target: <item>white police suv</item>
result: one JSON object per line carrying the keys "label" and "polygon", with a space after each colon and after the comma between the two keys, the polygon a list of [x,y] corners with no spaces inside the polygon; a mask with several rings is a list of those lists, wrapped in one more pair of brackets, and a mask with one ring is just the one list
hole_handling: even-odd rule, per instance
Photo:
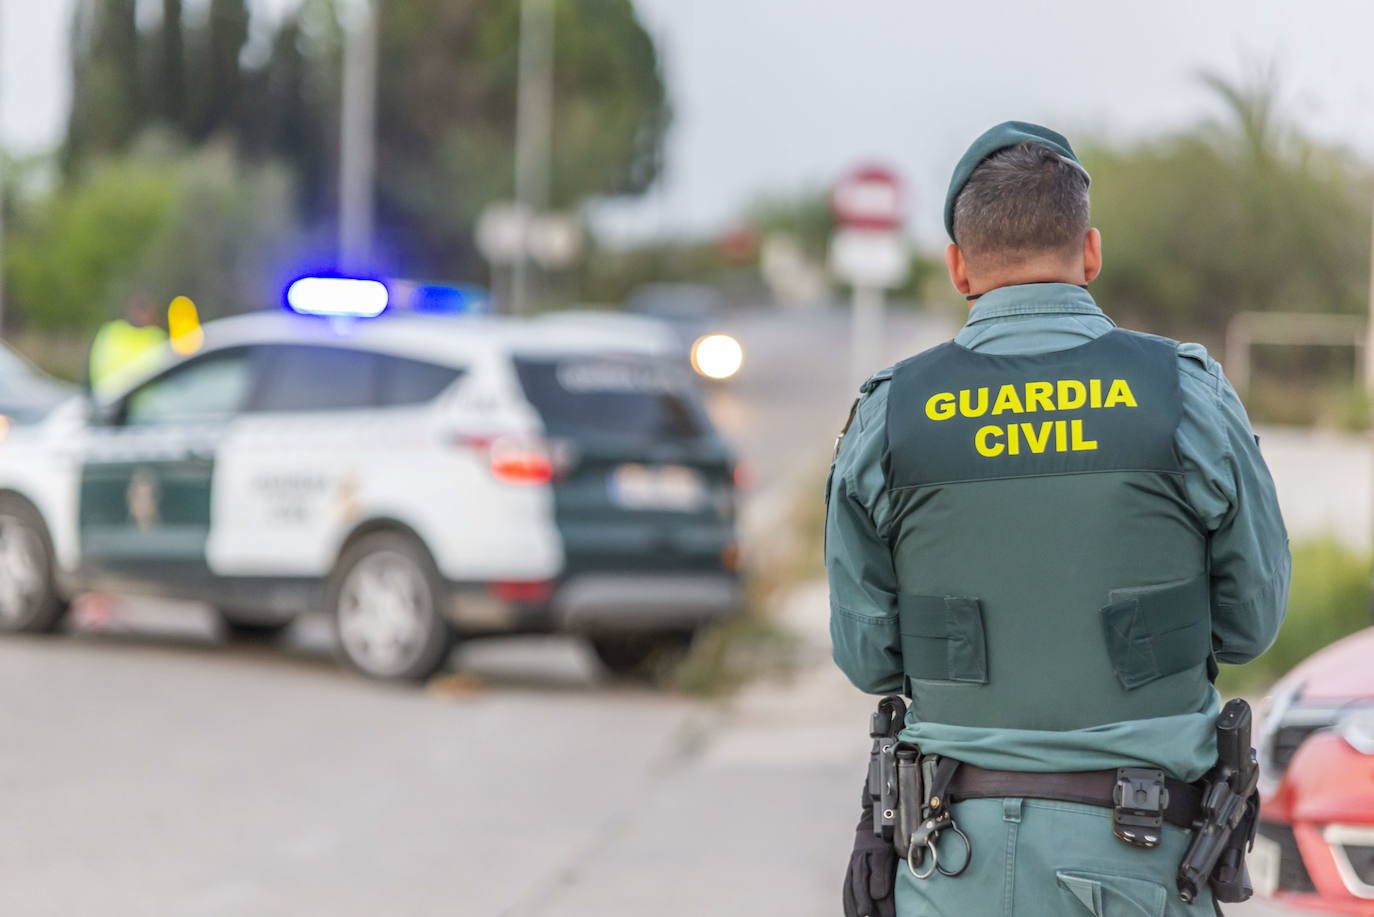
{"label": "white police suv", "polygon": [[0,631],[41,632],[56,629],[71,597],[84,590],[162,596],[212,603],[231,635],[271,635],[308,610],[322,609],[333,617],[342,658],[367,676],[422,679],[443,665],[455,636],[560,631],[584,633],[609,669],[636,672],[665,647],[682,647],[698,627],[738,610],[732,455],[701,409],[690,371],[665,358],[661,341],[574,318],[512,319],[418,315],[386,310],[386,292],[325,280],[288,297],[299,313],[265,313],[209,323],[194,355],[175,357],[106,403],[73,398],[35,426],[12,428],[0,446]]}

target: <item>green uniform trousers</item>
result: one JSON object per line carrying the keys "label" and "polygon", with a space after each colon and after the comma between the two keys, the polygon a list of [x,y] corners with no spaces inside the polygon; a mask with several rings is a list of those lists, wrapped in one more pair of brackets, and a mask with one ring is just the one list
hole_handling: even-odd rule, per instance
{"label": "green uniform trousers", "polygon": [[[1163,917],[1212,917],[1216,913],[1209,889],[1189,906],[1179,899],[1175,885],[1176,870],[1190,840],[1188,831],[1165,825],[1161,846],[1151,849],[1131,847],[1112,836],[1110,809],[1044,800],[1011,798],[970,800],[954,805],[954,820],[972,841],[972,859],[963,875],[953,878],[937,875],[923,881],[913,877],[905,864],[899,865],[896,892],[897,914],[901,917]],[[950,831],[943,832],[938,845],[942,865],[954,870],[964,859],[963,843]]]}

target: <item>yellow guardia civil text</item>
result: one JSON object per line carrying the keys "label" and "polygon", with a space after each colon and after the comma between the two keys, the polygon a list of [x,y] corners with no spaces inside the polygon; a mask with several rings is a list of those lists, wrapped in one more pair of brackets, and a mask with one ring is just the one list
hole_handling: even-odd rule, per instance
{"label": "yellow guardia civil text", "polygon": [[[1110,380],[1094,379],[1081,380],[1037,381],[932,394],[925,403],[925,416],[934,421],[1037,413],[1139,406],[1127,380],[1118,378]],[[987,458],[1028,453],[1090,451],[1098,449],[1097,440],[1086,438],[1083,419],[1004,422],[982,426],[974,433],[973,444],[979,454]]]}

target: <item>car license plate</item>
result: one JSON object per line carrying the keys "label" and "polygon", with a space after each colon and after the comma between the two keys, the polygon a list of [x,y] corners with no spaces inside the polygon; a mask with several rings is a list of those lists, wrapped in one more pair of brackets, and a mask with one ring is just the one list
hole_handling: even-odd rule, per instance
{"label": "car license plate", "polygon": [[1255,892],[1261,896],[1270,897],[1277,891],[1278,885],[1281,850],[1280,846],[1274,841],[1258,834],[1254,839],[1254,845],[1247,857],[1247,865]]}
{"label": "car license plate", "polygon": [[630,463],[618,466],[610,476],[609,490],[613,502],[626,509],[689,512],[700,510],[706,499],[706,488],[701,476],[696,470],[681,465],[651,466]]}

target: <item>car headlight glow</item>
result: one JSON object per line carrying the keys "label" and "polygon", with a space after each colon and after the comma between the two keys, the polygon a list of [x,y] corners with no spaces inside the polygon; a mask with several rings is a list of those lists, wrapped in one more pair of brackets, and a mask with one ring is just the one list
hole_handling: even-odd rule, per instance
{"label": "car headlight glow", "polygon": [[724,334],[711,334],[699,338],[692,347],[691,356],[693,368],[700,374],[708,378],[720,380],[729,378],[738,372],[743,362],[743,348],[735,338]]}
{"label": "car headlight glow", "polygon": [[1374,755],[1374,708],[1363,708],[1344,715],[1337,724],[1337,733],[1353,748],[1364,755]]}

